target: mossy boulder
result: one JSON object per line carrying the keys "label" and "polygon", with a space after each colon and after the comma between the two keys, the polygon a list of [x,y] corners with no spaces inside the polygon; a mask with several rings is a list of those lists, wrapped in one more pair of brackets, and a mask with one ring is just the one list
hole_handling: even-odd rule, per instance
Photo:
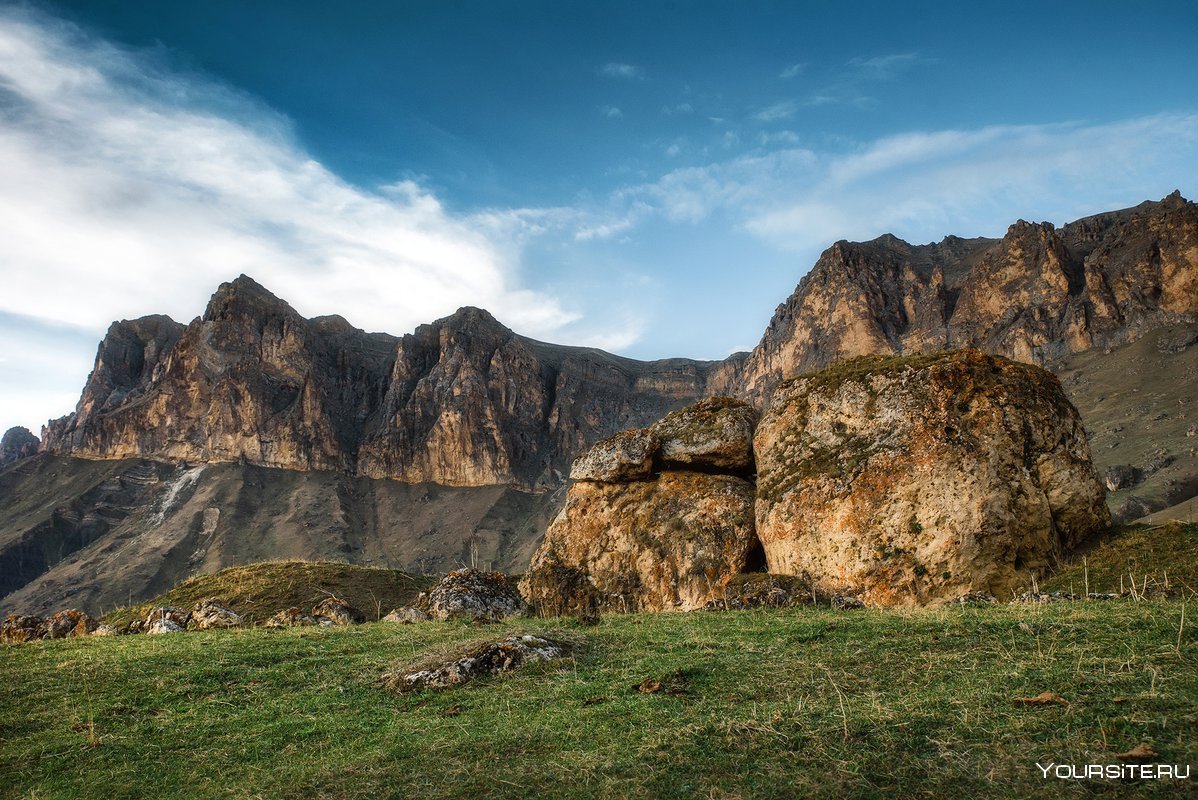
{"label": "mossy boulder", "polygon": [[618,482],[646,479],[652,475],[654,457],[659,447],[659,439],[647,429],[631,429],[617,433],[598,442],[574,461],[570,473],[570,478],[575,481]]}
{"label": "mossy boulder", "polygon": [[656,460],[666,469],[688,469],[736,474],[750,474],[754,467],[752,443],[758,413],[748,404],[726,397],[716,397],[705,399],[669,414],[649,429],[660,442]]}
{"label": "mossy boulder", "polygon": [[1037,367],[968,350],[900,358],[861,358],[781,384],[758,426],[754,442],[758,471],[756,523],[771,572],[808,575],[819,593],[855,595],[871,606],[922,605],[982,591],[1004,599],[1089,536],[1110,527],[1104,490],[1094,467],[1080,418],[1053,375]]}

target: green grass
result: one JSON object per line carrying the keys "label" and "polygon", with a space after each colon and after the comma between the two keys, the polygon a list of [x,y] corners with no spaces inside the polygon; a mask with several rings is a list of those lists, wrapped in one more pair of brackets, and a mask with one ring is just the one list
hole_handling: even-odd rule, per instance
{"label": "green grass", "polygon": [[1177,599],[1191,599],[1198,595],[1198,524],[1167,523],[1159,526],[1131,526],[1114,532],[1091,548],[1072,557],[1066,565],[1041,585],[1044,591],[1069,591],[1080,596],[1084,592],[1087,581],[1090,592],[1119,592],[1121,588],[1130,592],[1133,576],[1138,588],[1146,582],[1150,593],[1164,591]]}
{"label": "green grass", "polygon": [[215,598],[222,601],[252,624],[260,624],[279,610],[296,606],[308,612],[319,601],[331,595],[341,598],[366,613],[368,619],[377,619],[396,607],[413,604],[417,594],[435,583],[435,577],[409,575],[401,571],[328,562],[273,561],[226,569],[210,575],[195,576],[152,600],[115,610],[102,618],[106,623],[121,628],[134,619],[144,619],[151,608],[161,605],[171,605],[189,609],[201,599]]}
{"label": "green grass", "polygon": [[[1035,763],[1112,763],[1114,754],[1148,742],[1166,763],[1198,763],[1198,623],[1187,623],[1179,640],[1181,604],[1120,602],[953,608],[904,612],[834,612],[828,609],[610,616],[592,628],[563,620],[535,620],[485,627],[443,623],[409,626],[373,624],[347,629],[242,630],[42,642],[0,648],[0,797],[208,798],[491,797],[1057,797],[1174,796],[1195,786],[1162,781],[1089,783],[1044,779]],[[573,659],[435,694],[397,696],[375,685],[387,667],[479,636],[556,628],[584,642]],[[680,670],[687,694],[641,694],[630,687],[648,678],[669,678]],[[1068,706],[1025,707],[1012,700],[1046,691],[1062,694]]]}

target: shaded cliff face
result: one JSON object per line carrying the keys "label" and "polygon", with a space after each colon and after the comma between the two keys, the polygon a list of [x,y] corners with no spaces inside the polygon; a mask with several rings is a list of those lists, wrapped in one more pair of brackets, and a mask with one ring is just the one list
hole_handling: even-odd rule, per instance
{"label": "shaded cliff face", "polygon": [[1056,229],[1052,224],[1016,222],[1001,240],[948,238],[937,244],[914,246],[888,235],[867,243],[839,242],[827,249],[790,298],[778,308],[760,344],[737,367],[716,372],[709,391],[739,395],[762,405],[780,381],[858,355],[927,352],[967,346],[1026,362],[1047,365],[1093,347],[1109,347],[1136,340],[1149,329],[1198,320],[1198,207],[1175,193],[1161,201],[1083,219]]}
{"label": "shaded cliff face", "polygon": [[554,346],[519,337],[482,310],[468,308],[401,338],[359,331],[337,316],[308,320],[248,277],[220,286],[203,316],[185,327],[162,316],[114,323],[99,348],[96,363],[75,413],[45,426],[45,451],[95,458],[147,458],[198,463],[237,461],[280,468],[338,470],[365,476],[465,486],[509,484],[530,488],[555,483],[574,455],[605,434],[654,420],[702,394],[710,364],[683,360],[643,363],[588,349]]}

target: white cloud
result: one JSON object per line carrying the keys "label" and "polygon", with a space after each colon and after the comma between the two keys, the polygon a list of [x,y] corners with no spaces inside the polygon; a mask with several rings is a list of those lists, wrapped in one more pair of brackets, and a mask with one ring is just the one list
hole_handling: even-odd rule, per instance
{"label": "white cloud", "polygon": [[857,70],[865,77],[876,79],[887,79],[893,77],[899,72],[918,64],[930,63],[935,60],[922,57],[917,53],[912,52],[865,58],[853,58],[847,65]]}
{"label": "white cloud", "polygon": [[613,78],[626,79],[639,79],[644,77],[644,72],[640,67],[624,63],[610,62],[601,66],[598,71],[601,76]]}
{"label": "white cloud", "polygon": [[660,112],[665,116],[688,115],[694,112],[693,106],[689,103],[684,102],[679,104],[663,106]]}
{"label": "white cloud", "polygon": [[796,63],[788,66],[781,71],[778,76],[781,79],[791,79],[801,74],[806,70],[806,63]]}
{"label": "white cloud", "polygon": [[622,111],[617,107],[608,105],[606,106],[602,106],[599,110],[601,115],[610,119],[618,119],[624,116]]}
{"label": "white cloud", "polygon": [[794,116],[798,109],[798,105],[793,99],[776,103],[754,114],[754,119],[764,122],[771,122],[789,118]]}

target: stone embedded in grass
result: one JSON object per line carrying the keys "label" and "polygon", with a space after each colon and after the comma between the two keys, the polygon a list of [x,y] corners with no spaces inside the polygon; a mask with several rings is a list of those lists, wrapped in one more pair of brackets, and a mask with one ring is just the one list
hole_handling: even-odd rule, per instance
{"label": "stone embedded in grass", "polygon": [[431,616],[427,613],[417,608],[411,607],[401,607],[393,610],[381,619],[385,622],[406,624],[413,624],[430,620]]}
{"label": "stone embedded in grass", "polygon": [[154,635],[178,633],[184,632],[185,628],[170,618],[164,617],[160,617],[152,622],[145,628],[144,633],[148,635]]}
{"label": "stone embedded in grass", "polygon": [[107,624],[101,623],[91,632],[90,636],[112,636],[119,635],[120,632],[115,628]]}
{"label": "stone embedded in grass", "polygon": [[168,620],[182,629],[186,629],[191,617],[191,613],[175,606],[158,606],[151,609],[146,618],[144,625],[147,629],[160,620]]}
{"label": "stone embedded in grass", "polygon": [[316,625],[317,621],[311,616],[305,613],[300,609],[296,607],[292,607],[277,612],[266,620],[264,626],[272,628],[286,627],[309,626]]}
{"label": "stone embedded in grass", "polygon": [[466,568],[452,571],[442,578],[429,592],[421,594],[417,602],[418,608],[437,620],[466,619],[481,621],[494,621],[527,615],[527,607],[518,590],[503,573]]}
{"label": "stone embedded in grass", "polygon": [[46,637],[46,622],[40,617],[29,615],[18,615],[12,614],[7,617],[5,621],[0,627],[0,643],[20,643],[40,640]]}
{"label": "stone embedded in grass", "polygon": [[960,605],[990,605],[995,604],[999,601],[993,595],[983,592],[969,592],[957,598],[955,602]]}
{"label": "stone embedded in grass", "polygon": [[831,605],[833,609],[840,610],[855,610],[865,608],[865,604],[860,599],[850,596],[837,594],[831,597]]}
{"label": "stone embedded in grass", "polygon": [[312,617],[320,624],[345,626],[364,623],[366,619],[365,614],[345,601],[334,597],[329,597],[322,600],[312,608]]}
{"label": "stone embedded in grass", "polygon": [[630,429],[618,433],[598,442],[574,461],[569,476],[574,481],[620,482],[649,478],[652,473],[654,457],[659,447],[658,438],[647,429]]}
{"label": "stone embedded in grass", "polygon": [[708,602],[704,608],[708,610],[734,610],[758,608],[781,608],[810,605],[818,600],[809,583],[796,576],[778,575],[757,572],[733,576],[725,586],[720,596]]}
{"label": "stone embedded in grass", "polygon": [[404,694],[428,689],[441,690],[459,686],[477,678],[511,671],[531,663],[544,662],[566,657],[572,650],[572,643],[532,635],[524,634],[474,645],[443,660],[418,665],[402,665],[382,675],[380,680],[384,687]]}
{"label": "stone embedded in grass", "polygon": [[200,630],[211,629],[221,629],[239,627],[244,623],[241,616],[226,606],[213,599],[205,599],[198,602],[192,610],[189,626]]}
{"label": "stone embedded in grass", "polygon": [[67,609],[53,614],[46,619],[46,638],[51,639],[70,638],[90,635],[97,627],[99,623],[89,615],[78,609]]}

